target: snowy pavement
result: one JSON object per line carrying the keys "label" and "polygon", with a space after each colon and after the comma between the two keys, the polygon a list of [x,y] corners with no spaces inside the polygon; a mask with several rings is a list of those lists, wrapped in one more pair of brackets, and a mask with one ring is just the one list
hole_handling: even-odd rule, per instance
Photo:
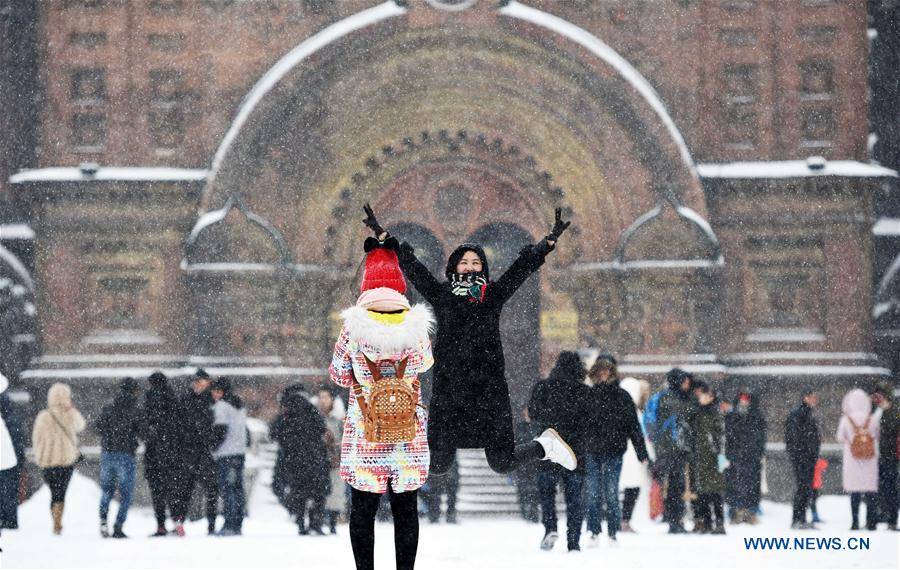
{"label": "snowy pavement", "polygon": [[[665,527],[647,519],[646,494],[639,501],[632,524],[641,534],[620,536],[620,545],[612,547],[603,540],[599,548],[589,549],[583,534],[581,552],[569,554],[565,551],[564,520],[560,521],[561,538],[553,552],[539,551],[543,527],[512,518],[464,518],[458,526],[422,524],[417,567],[423,570],[478,569],[698,568],[900,568],[900,532],[849,532],[849,498],[830,496],[819,499],[820,514],[827,522],[816,532],[789,531],[790,505],[765,502],[761,525],[728,527],[728,536],[668,536]],[[156,525],[149,508],[133,508],[124,529],[130,540],[100,539],[96,514],[100,491],[93,481],[76,473],[67,496],[63,536],[56,537],[50,533],[49,492],[45,486],[19,509],[20,530],[3,532],[0,565],[4,568],[247,568],[354,569],[346,524],[339,527],[337,536],[301,537],[266,485],[258,483],[251,496],[243,537],[223,538],[205,536],[205,520],[187,525],[187,537],[148,538]],[[793,547],[795,538],[839,538],[846,548],[849,539],[869,538],[869,550],[747,550],[745,537],[789,538]],[[379,524],[376,529],[376,567],[381,570],[394,569],[391,524]],[[110,520],[118,508],[113,504]]]}

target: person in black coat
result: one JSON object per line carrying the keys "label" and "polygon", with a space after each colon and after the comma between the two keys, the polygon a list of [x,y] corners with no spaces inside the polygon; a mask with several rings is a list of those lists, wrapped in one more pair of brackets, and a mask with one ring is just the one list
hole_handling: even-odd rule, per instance
{"label": "person in black coat", "polygon": [[218,489],[216,479],[216,467],[212,456],[214,415],[212,409],[213,401],[210,391],[211,378],[205,370],[199,368],[191,378],[191,390],[181,402],[180,419],[182,430],[180,457],[180,476],[176,499],[173,505],[173,519],[176,525],[176,533],[183,532],[183,524],[188,514],[195,485],[203,486],[205,498],[205,512],[208,524],[208,534],[214,534],[218,507]]}
{"label": "person in black coat", "polygon": [[13,403],[5,392],[7,381],[0,373],[0,420],[4,423],[11,440],[17,465],[0,471],[0,529],[18,529],[17,511],[19,486],[22,470],[26,463],[25,451],[26,445],[26,436],[23,425]]}
{"label": "person in black coat", "polygon": [[[286,389],[281,398],[281,412],[272,423],[269,431],[271,439],[279,444],[275,469],[281,473],[286,487],[286,506],[294,517],[301,535],[311,534],[324,535],[322,529],[325,500],[330,492],[329,465],[325,440],[327,428],[324,420],[318,410],[306,397],[303,392],[296,389]],[[313,505],[309,513],[309,525],[306,524],[307,503],[311,500]]]}
{"label": "person in black coat", "polygon": [[605,503],[609,540],[615,540],[620,527],[619,481],[621,473],[623,457],[627,449],[627,442],[631,441],[639,461],[647,463],[649,459],[635,404],[631,397],[619,384],[616,359],[610,355],[600,355],[591,368],[589,376],[594,385],[590,390],[587,417],[587,427],[584,439],[585,460],[587,481],[588,529],[594,546],[601,529],[599,504]]}
{"label": "person in black coat", "polygon": [[745,390],[739,393],[730,412],[725,415],[725,453],[730,465],[725,472],[727,493],[730,505],[732,523],[756,523],[756,516],[753,511],[759,506],[761,487],[762,460],[765,451],[766,437],[766,422],[759,408],[758,401],[751,392]]}
{"label": "person in black coat", "polygon": [[94,425],[95,431],[100,435],[101,443],[100,474],[101,497],[100,508],[100,533],[105,538],[110,536],[107,524],[107,517],[111,500],[118,486],[120,498],[119,508],[114,526],[112,538],[127,538],[123,530],[132,497],[136,474],[136,462],[135,455],[144,420],[142,413],[138,406],[139,386],[134,378],[124,378],[119,385],[119,392],[111,403],[103,407]]}
{"label": "person in black coat", "polygon": [[547,550],[552,549],[557,537],[556,494],[558,484],[562,484],[566,503],[567,523],[567,545],[569,551],[580,550],[580,539],[583,516],[583,504],[582,493],[584,478],[583,462],[585,433],[588,426],[588,407],[592,390],[584,382],[586,372],[580,358],[575,352],[563,351],[559,355],[553,369],[547,379],[534,385],[527,412],[540,430],[554,428],[572,448],[578,460],[579,468],[569,471],[556,464],[543,465],[537,482],[545,534],[540,548]]}
{"label": "person in black coat", "polygon": [[[146,448],[144,457],[145,477],[148,483],[158,530],[150,536],[164,536],[168,534],[165,523],[167,507],[174,518],[176,514],[174,504],[180,479],[179,459],[181,450],[182,428],[180,421],[182,417],[181,406],[165,375],[160,372],[154,372],[148,379],[150,387],[145,396],[144,415],[145,421],[143,438]],[[183,537],[184,531],[181,522],[175,519],[176,534]]]}
{"label": "person in black coat", "polygon": [[[556,222],[551,233],[537,244],[524,247],[509,269],[497,281],[491,281],[486,255],[480,245],[468,243],[459,246],[449,257],[445,273],[447,281],[442,283],[417,259],[412,246],[405,242],[399,244],[398,257],[404,274],[434,310],[437,326],[433,349],[435,359],[433,389],[429,410],[428,439],[431,457],[430,472],[441,474],[450,469],[458,448],[484,448],[490,468],[499,473],[507,473],[527,462],[545,458],[574,469],[576,465],[574,454],[566,443],[555,431],[549,430],[527,444],[516,446],[500,331],[500,316],[504,305],[530,275],[538,270],[570,223],[561,221],[561,209],[556,210]],[[381,243],[394,239],[378,223],[367,203],[365,224],[371,228]]]}
{"label": "person in black coat", "polygon": [[818,402],[817,392],[810,389],[803,393],[801,405],[790,413],[785,423],[784,439],[787,453],[794,472],[796,488],[793,503],[792,528],[801,529],[815,528],[813,524],[806,521],[806,513],[812,493],[813,476],[816,462],[819,456],[821,443],[820,432],[813,412]]}

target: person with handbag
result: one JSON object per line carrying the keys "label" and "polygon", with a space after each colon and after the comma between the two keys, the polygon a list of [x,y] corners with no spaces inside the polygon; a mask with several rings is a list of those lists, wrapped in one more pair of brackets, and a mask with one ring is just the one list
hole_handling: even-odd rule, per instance
{"label": "person with handbag", "polygon": [[[121,539],[128,538],[122,531],[130,507],[136,476],[136,460],[135,455],[138,444],[138,439],[144,429],[143,416],[138,406],[140,390],[138,383],[135,379],[128,377],[119,381],[118,392],[113,401],[104,406],[93,426],[101,441],[100,476],[101,498],[99,507],[100,531],[102,537]],[[111,501],[118,487],[120,502],[112,534],[109,533],[107,518]]]}
{"label": "person with handbag", "polygon": [[351,390],[341,446],[340,476],[351,488],[350,537],[357,570],[374,570],[374,523],[381,497],[387,493],[393,515],[396,569],[410,570],[414,568],[418,544],[419,526],[417,507],[418,490],[423,486],[429,473],[429,446],[426,434],[426,412],[421,403],[419,376],[431,367],[433,361],[429,336],[435,322],[430,309],[423,305],[411,306],[405,295],[406,284],[398,264],[395,238],[381,243],[370,237],[365,243],[366,259],[360,294],[355,305],[341,312],[343,323],[329,370],[331,381]]}
{"label": "person with handbag", "polygon": [[[398,245],[398,257],[403,273],[434,310],[436,321],[434,388],[429,407],[430,417],[428,429],[432,473],[442,474],[450,470],[459,448],[484,448],[488,464],[494,472],[505,474],[525,464],[543,459],[558,463],[570,471],[577,467],[576,453],[552,427],[528,443],[516,445],[500,330],[500,319],[503,307],[525,281],[542,266],[547,255],[554,250],[558,239],[571,223],[561,220],[561,209],[557,207],[552,231],[537,244],[525,246],[506,272],[495,281],[490,280],[488,261],[482,246],[472,243],[463,243],[450,254],[445,271],[446,282],[440,282],[416,256],[413,247],[407,242]],[[367,217],[364,222],[381,242],[393,238],[378,223],[369,204],[364,207]]]}
{"label": "person with handbag", "polygon": [[66,493],[75,465],[82,458],[78,444],[78,435],[86,426],[85,419],[72,402],[71,388],[63,383],[55,383],[49,389],[47,398],[48,406],[36,416],[32,432],[32,443],[36,463],[42,470],[42,475],[51,492],[51,511],[53,523],[53,533],[59,535],[62,531],[62,521]]}
{"label": "person with handbag", "polygon": [[842,481],[844,490],[850,494],[852,521],[851,530],[859,530],[859,512],[861,500],[864,499],[866,504],[866,529],[875,530],[878,522],[877,505],[878,477],[878,446],[882,410],[878,407],[873,414],[870,396],[864,390],[856,388],[847,393],[842,402],[842,416],[839,422],[835,438],[838,443],[843,443],[842,468]]}

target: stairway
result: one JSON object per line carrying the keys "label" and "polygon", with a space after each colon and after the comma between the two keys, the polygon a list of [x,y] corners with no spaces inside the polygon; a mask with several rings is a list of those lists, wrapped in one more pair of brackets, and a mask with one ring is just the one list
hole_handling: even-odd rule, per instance
{"label": "stairway", "polygon": [[480,449],[460,449],[457,453],[460,476],[460,486],[457,498],[457,511],[462,515],[474,515],[519,514],[519,507],[515,485],[510,474],[504,475],[498,474],[492,471],[487,462],[484,451]]}

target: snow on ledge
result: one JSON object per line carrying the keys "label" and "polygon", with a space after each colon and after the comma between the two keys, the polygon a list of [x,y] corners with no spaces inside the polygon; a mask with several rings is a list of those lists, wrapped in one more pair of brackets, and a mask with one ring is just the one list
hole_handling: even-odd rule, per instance
{"label": "snow on ledge", "polygon": [[0,224],[0,240],[13,239],[31,240],[35,238],[35,233],[29,225],[24,223],[11,223],[9,224]]}
{"label": "snow on ledge", "polygon": [[45,182],[120,181],[173,182],[179,181],[198,182],[205,182],[208,173],[207,169],[193,169],[165,167],[52,167],[37,169],[24,170],[10,177],[10,183],[15,184]]}
{"label": "snow on ledge", "polygon": [[806,160],[737,162],[725,163],[698,163],[697,168],[701,178],[710,179],[726,178],[734,179],[797,178],[825,176],[876,178],[898,177],[898,173],[894,170],[878,165],[845,160],[827,161],[818,157],[812,157]]}
{"label": "snow on ledge", "polygon": [[[884,236],[893,237],[900,236],[900,218],[895,218],[881,217],[873,226],[872,231],[872,235],[884,237]],[[2,230],[2,226],[0,226],[0,230]]]}

